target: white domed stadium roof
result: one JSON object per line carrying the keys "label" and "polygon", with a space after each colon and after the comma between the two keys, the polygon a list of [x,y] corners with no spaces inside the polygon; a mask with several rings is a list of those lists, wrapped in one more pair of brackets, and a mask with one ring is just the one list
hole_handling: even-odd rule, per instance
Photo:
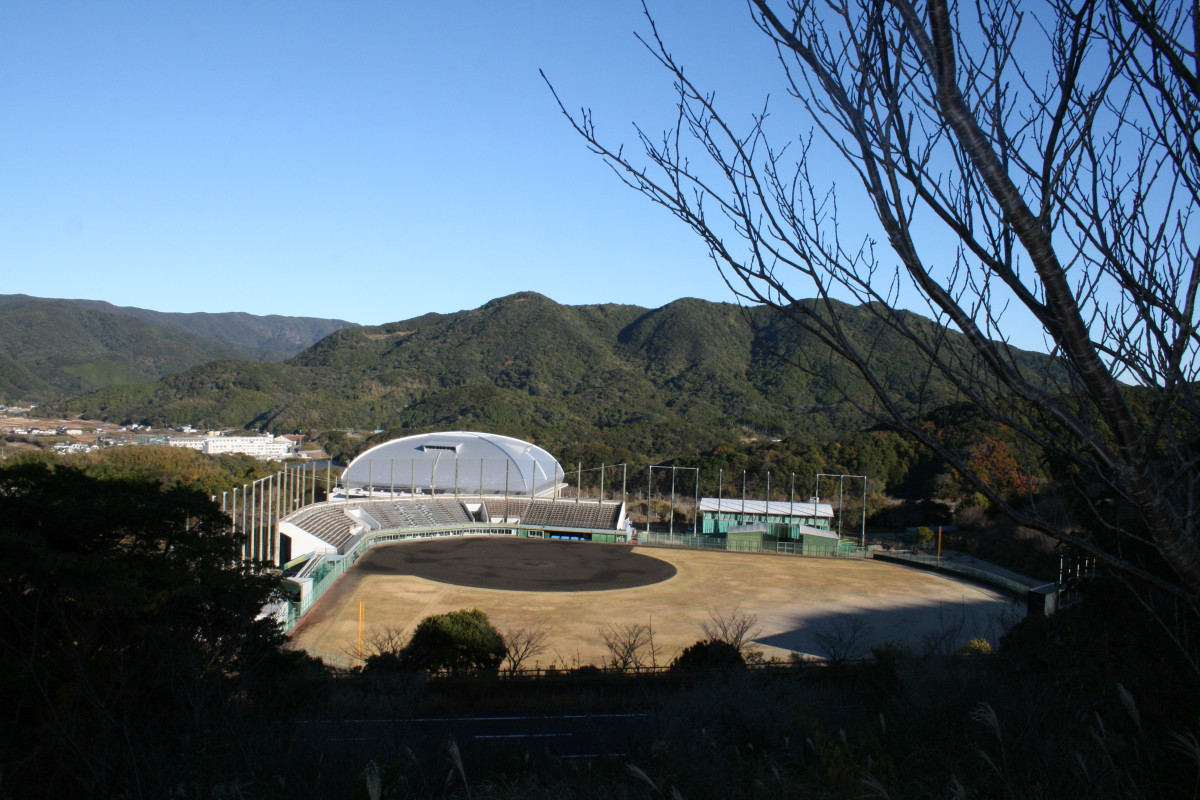
{"label": "white domed stadium roof", "polygon": [[565,473],[555,458],[541,447],[515,438],[480,432],[453,431],[417,435],[396,439],[374,446],[353,459],[343,473],[342,482],[346,490],[367,489],[376,492],[427,494],[444,494],[532,496],[549,496],[561,485]]}

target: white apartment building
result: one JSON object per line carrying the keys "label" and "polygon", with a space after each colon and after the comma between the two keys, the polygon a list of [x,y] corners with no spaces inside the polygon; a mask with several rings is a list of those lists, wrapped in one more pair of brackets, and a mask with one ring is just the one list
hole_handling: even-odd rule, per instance
{"label": "white apartment building", "polygon": [[192,448],[213,456],[225,453],[238,453],[250,455],[262,460],[279,459],[295,455],[298,447],[297,442],[285,437],[277,437],[272,434],[265,434],[258,436],[222,436],[218,435],[194,436],[176,436],[168,437],[167,441],[171,446]]}

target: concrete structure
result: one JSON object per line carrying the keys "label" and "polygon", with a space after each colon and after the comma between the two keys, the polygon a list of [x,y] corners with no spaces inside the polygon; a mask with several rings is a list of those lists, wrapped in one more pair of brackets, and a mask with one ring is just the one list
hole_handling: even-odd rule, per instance
{"label": "concrete structure", "polygon": [[365,501],[335,501],[308,505],[281,518],[274,528],[276,564],[299,569],[288,575],[283,585],[290,598],[279,619],[288,630],[302,618],[331,585],[373,547],[408,541],[498,537],[519,540],[571,539],[609,544],[627,543],[628,537],[624,503],[559,499],[480,497],[471,499],[442,496],[434,497],[413,496]]}
{"label": "concrete structure", "polygon": [[226,453],[237,453],[249,455],[262,460],[282,459],[295,455],[298,443],[287,437],[277,437],[269,433],[258,436],[226,436],[216,435],[194,436],[168,436],[165,442],[171,446],[190,448],[212,455],[218,455]]}

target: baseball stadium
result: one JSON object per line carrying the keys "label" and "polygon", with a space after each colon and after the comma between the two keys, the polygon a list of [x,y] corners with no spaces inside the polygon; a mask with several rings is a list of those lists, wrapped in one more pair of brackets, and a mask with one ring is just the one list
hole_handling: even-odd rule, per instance
{"label": "baseball stadium", "polygon": [[980,637],[993,641],[1026,610],[1016,604],[1031,593],[1029,583],[964,567],[935,571],[885,561],[831,528],[834,511],[829,503],[696,497],[696,521],[692,533],[636,531],[630,519],[623,466],[594,468],[595,485],[583,492],[584,468],[568,471],[545,449],[515,438],[477,432],[451,431],[398,438],[372,447],[353,459],[335,480],[330,469],[324,474],[326,500],[315,501],[321,476],[313,469],[291,469],[247,486],[226,508],[245,535],[247,557],[282,570],[289,599],[273,610],[296,646],[330,662],[350,667],[355,641],[382,631],[410,631],[426,616],[467,608],[481,608],[501,631],[536,625],[550,632],[538,667],[604,664],[603,632],[613,626],[649,624],[663,664],[701,637],[702,626],[715,615],[742,614],[757,620],[755,642],[766,656],[830,657],[835,638],[865,653],[883,642],[954,647]]}

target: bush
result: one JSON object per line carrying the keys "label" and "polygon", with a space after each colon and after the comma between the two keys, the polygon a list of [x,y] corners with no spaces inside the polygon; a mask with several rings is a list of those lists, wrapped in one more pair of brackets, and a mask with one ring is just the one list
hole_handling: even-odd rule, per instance
{"label": "bush", "polygon": [[985,510],[990,507],[990,502],[982,493],[975,491],[967,494],[963,499],[960,508],[964,509],[971,508],[977,508]]}
{"label": "bush", "polygon": [[956,521],[959,526],[965,528],[981,528],[986,526],[989,522],[987,514],[985,510],[978,506],[968,506],[960,509],[956,516]]}
{"label": "bush", "polygon": [[73,467],[21,462],[0,467],[0,597],[0,677],[0,714],[7,724],[0,777],[3,797],[104,797],[163,796],[179,775],[172,754],[194,751],[199,732],[226,728],[245,703],[229,704],[226,698],[267,698],[278,680],[306,671],[318,681],[322,674],[310,660],[277,652],[283,636],[274,620],[260,614],[263,605],[277,597],[277,578],[253,571],[240,557],[241,541],[230,532],[228,518],[205,492],[125,475],[102,480]]}
{"label": "bush", "polygon": [[745,661],[738,647],[724,641],[702,640],[694,643],[684,650],[671,664],[671,670],[676,672],[721,669],[745,668]]}
{"label": "bush", "polygon": [[485,613],[477,609],[456,611],[428,617],[420,622],[408,643],[400,653],[400,662],[405,668],[455,672],[482,670],[487,671],[498,670],[507,652],[503,639],[493,626]]}
{"label": "bush", "polygon": [[978,637],[972,639],[956,651],[957,655],[975,656],[973,655],[990,655],[992,652],[992,646],[986,638]]}

